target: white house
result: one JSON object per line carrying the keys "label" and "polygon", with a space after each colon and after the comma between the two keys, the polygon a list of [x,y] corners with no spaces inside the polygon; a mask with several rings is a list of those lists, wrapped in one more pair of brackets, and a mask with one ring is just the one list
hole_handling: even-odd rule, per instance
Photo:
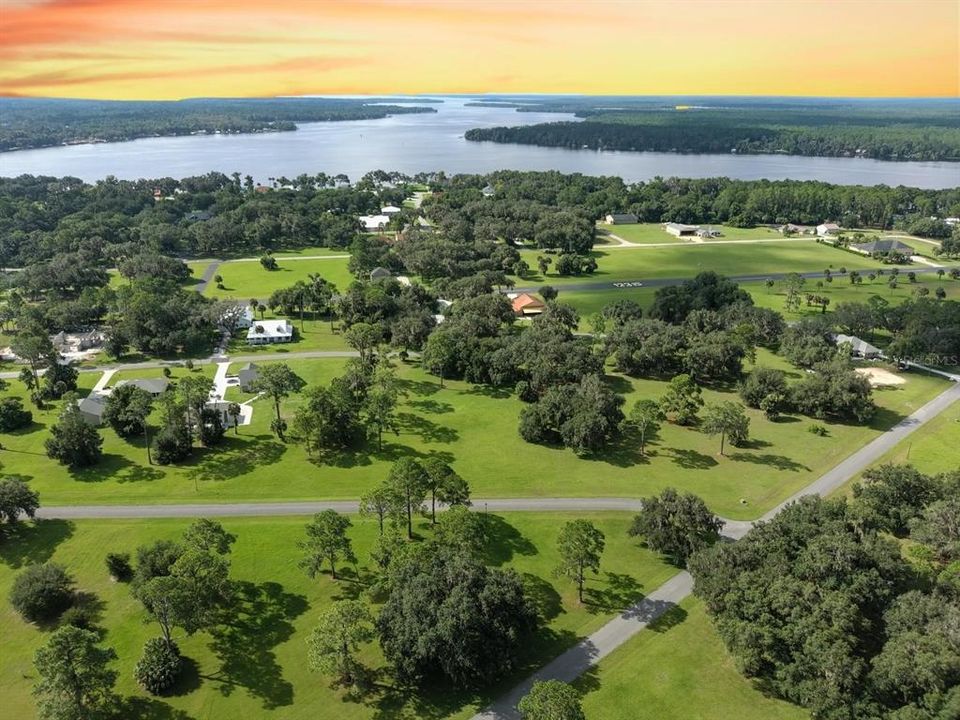
{"label": "white house", "polygon": [[492,197],[495,193],[495,189],[491,185],[487,184],[481,191],[482,195],[485,197]]}
{"label": "white house", "polygon": [[381,213],[380,215],[371,215],[359,216],[358,220],[366,232],[379,232],[383,230],[390,221],[390,217]]}
{"label": "white house", "polygon": [[839,234],[841,228],[835,223],[823,223],[818,225],[816,229],[817,236],[822,237],[835,236]]}
{"label": "white house", "polygon": [[605,223],[609,225],[638,224],[638,216],[632,213],[610,213],[605,216]]}
{"label": "white house", "polygon": [[399,214],[402,210],[398,207],[390,205],[381,208],[381,215],[391,218]]}
{"label": "white house", "polygon": [[294,329],[288,320],[261,320],[254,323],[247,331],[247,344],[256,345],[278,343],[292,342]]}
{"label": "white house", "polygon": [[711,227],[699,227],[695,233],[698,237],[703,238],[708,238],[719,237],[723,234],[719,231]]}

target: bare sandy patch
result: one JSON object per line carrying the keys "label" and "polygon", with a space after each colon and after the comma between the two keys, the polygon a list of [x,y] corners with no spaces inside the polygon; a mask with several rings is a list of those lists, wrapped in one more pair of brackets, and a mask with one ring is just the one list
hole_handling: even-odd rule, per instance
{"label": "bare sandy patch", "polygon": [[865,376],[874,387],[881,386],[894,386],[906,384],[906,380],[902,377],[886,369],[874,367],[858,368],[854,371]]}

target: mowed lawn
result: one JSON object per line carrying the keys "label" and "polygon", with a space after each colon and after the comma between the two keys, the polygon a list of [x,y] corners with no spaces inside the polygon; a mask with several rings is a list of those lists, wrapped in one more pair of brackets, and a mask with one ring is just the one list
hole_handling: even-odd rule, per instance
{"label": "mowed lawn", "polygon": [[650,628],[642,631],[574,684],[583,694],[585,716],[591,720],[715,720],[730,718],[741,720],[806,720],[810,714],[802,708],[766,695],[740,674],[715,631],[701,603],[690,597],[660,619]]}
{"label": "mowed lawn", "polygon": [[932,474],[960,469],[960,402],[957,402],[937,417],[910,435],[882,458],[878,463],[912,464],[922,472]]}
{"label": "mowed lawn", "polygon": [[535,273],[524,279],[515,278],[518,287],[540,283],[558,286],[595,282],[668,278],[691,278],[700,272],[711,271],[731,276],[797,272],[812,272],[829,268],[867,270],[881,267],[880,263],[872,259],[809,240],[805,242],[742,244],[707,243],[667,247],[636,248],[622,247],[609,247],[591,252],[598,262],[598,270],[591,275],[559,277],[550,267],[546,277],[537,274],[537,258],[543,251],[525,250],[520,253]]}
{"label": "mowed lawn", "polygon": [[274,270],[267,270],[257,261],[243,260],[223,262],[214,273],[222,276],[224,289],[218,289],[212,279],[206,288],[205,295],[216,298],[229,298],[245,302],[254,297],[264,303],[274,291],[294,285],[298,280],[307,281],[309,275],[316,274],[335,285],[338,291],[345,291],[354,279],[347,269],[348,257],[332,257],[328,259],[296,260],[278,257],[278,268]]}
{"label": "mowed lawn", "polygon": [[[292,342],[260,345],[249,345],[246,340],[246,330],[239,330],[234,333],[228,346],[228,354],[232,356],[242,356],[272,354],[284,354],[308,351],[333,351],[350,350],[345,340],[339,323],[331,324],[330,320],[322,318],[313,319],[312,313],[306,311],[303,322],[298,316],[284,316],[267,310],[263,315],[263,319],[287,319],[295,328],[295,337]],[[261,319],[261,315],[257,312],[256,319]]]}
{"label": "mowed lawn", "polygon": [[[936,289],[941,286],[946,291],[946,299],[960,300],[960,281],[950,279],[947,275],[940,279],[934,274],[921,274],[916,276],[916,282],[911,283],[906,277],[907,269],[902,268],[896,289],[888,287],[889,273],[871,283],[864,274],[864,281],[859,285],[852,285],[847,277],[835,275],[833,281],[818,288],[818,279],[807,279],[802,290],[802,294],[811,293],[828,297],[831,301],[826,310],[827,314],[833,312],[838,304],[845,302],[866,302],[875,294],[892,305],[898,305],[909,299],[916,299],[918,288],[927,288],[930,298],[934,298]],[[599,313],[607,304],[626,299],[639,303],[646,312],[652,305],[657,288],[650,287],[591,290],[560,289],[558,300],[574,307],[581,316],[581,329],[590,329],[587,321],[592,314]],[[811,315],[821,314],[821,308],[814,306],[808,307],[804,300],[798,313],[788,312],[785,307],[786,294],[779,280],[769,289],[763,281],[739,282],[740,287],[750,293],[755,305],[779,311],[788,320]]]}
{"label": "mowed lawn", "polygon": [[[572,496],[642,497],[672,485],[701,495],[717,514],[740,519],[753,519],[811,481],[948,386],[946,381],[910,373],[904,386],[875,393],[880,410],[869,426],[828,423],[829,436],[820,438],[805,431],[812,420],[793,416],[771,423],[757,411],[749,411],[751,440],[746,448],[728,448],[726,456],[719,456],[719,439],[690,428],[665,424],[659,436],[650,442],[646,458],[640,455],[635,437],[627,437],[595,457],[579,458],[569,450],[525,443],[516,430],[522,403],[509,393],[449,380],[444,388],[412,364],[398,367],[405,395],[398,413],[399,434],[385,433],[382,451],[372,441],[354,450],[319,459],[309,457],[295,437],[281,443],[268,429],[274,410],[268,399],[255,399],[253,424],[227,433],[224,443],[215,449],[195,449],[193,458],[180,466],[147,466],[142,440],[122,441],[108,427],[102,430],[105,457],[95,468],[72,472],[46,457],[43,443],[56,416],[56,408],[36,413],[33,427],[4,438],[3,471],[27,476],[46,504],[94,504],[277,501],[296,499],[355,498],[382,480],[395,460],[403,456],[445,458],[467,479],[477,497]],[[325,384],[342,371],[344,359],[291,360],[290,365],[310,385]],[[664,392],[665,382],[609,375],[613,387],[626,395],[627,409],[639,398],[657,398]],[[786,368],[794,381],[802,376],[779,358],[761,350],[758,363]],[[705,390],[706,401],[739,400],[734,391]],[[285,400],[282,413],[291,419],[302,395]],[[96,380],[95,374],[80,376],[88,389]],[[23,392],[20,383],[12,383],[10,392]]]}
{"label": "mowed lawn", "polygon": [[[626,534],[632,516],[623,513],[569,514],[513,513],[486,516],[491,540],[485,560],[489,565],[512,568],[520,574],[543,619],[544,626],[524,647],[521,668],[498,686],[480,694],[437,687],[416,693],[394,687],[376,643],[364,647],[361,661],[378,671],[377,687],[363,703],[352,702],[330,687],[330,678],[307,669],[306,640],[321,611],[333,601],[348,598],[369,599],[366,590],[374,577],[369,555],[377,533],[376,523],[354,517],[350,534],[359,562],[359,579],[348,566],[341,569],[345,577],[335,583],[326,572],[311,581],[298,566],[305,517],[223,519],[223,526],[237,537],[231,557],[231,577],[241,583],[242,606],[232,624],[188,637],[178,629],[174,636],[189,661],[185,679],[170,697],[151,699],[135,685],[132,671],[146,640],[160,634],[126,584],[110,581],[103,562],[106,552],[134,552],[136,547],[161,539],[178,539],[190,521],[181,519],[74,521],[44,521],[35,526],[27,524],[0,546],[0,632],[4,638],[0,682],[4,690],[4,718],[36,718],[30,690],[37,677],[31,659],[52,628],[36,628],[17,615],[6,600],[14,577],[26,564],[50,560],[65,565],[77,581],[77,590],[96,595],[105,644],[117,651],[118,692],[143,699],[129,717],[211,720],[240,717],[296,719],[329,718],[463,718],[668,579],[677,571]],[[584,604],[578,603],[574,582],[552,575],[559,560],[555,541],[563,523],[581,516],[592,521],[607,535],[600,573],[588,578]],[[418,521],[417,534],[425,538],[432,533],[427,519]]]}

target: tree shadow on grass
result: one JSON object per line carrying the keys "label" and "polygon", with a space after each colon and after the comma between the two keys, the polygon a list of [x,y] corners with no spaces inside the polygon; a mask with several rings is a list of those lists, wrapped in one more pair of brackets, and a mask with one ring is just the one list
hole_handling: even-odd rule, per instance
{"label": "tree shadow on grass", "polygon": [[400,390],[408,394],[424,397],[425,396],[432,396],[440,391],[439,380],[435,383],[433,382],[404,379],[400,379],[397,384]]}
{"label": "tree shadow on grass", "polygon": [[486,565],[500,566],[512,560],[514,555],[531,556],[536,554],[536,548],[530,540],[523,536],[523,534],[499,515],[486,513],[482,514],[484,521],[484,528],[487,534],[487,541],[484,551],[484,561]]}
{"label": "tree shadow on grass", "polygon": [[[872,430],[886,431],[890,429],[906,418],[907,415],[895,411],[888,408],[878,406],[869,421],[868,426]],[[843,424],[858,425],[862,424],[855,421],[849,421]]]}
{"label": "tree shadow on grass", "polygon": [[139,720],[193,720],[193,717],[184,711],[172,707],[162,701],[151,698],[136,696],[132,696],[121,699],[118,703],[116,718],[135,718]]}
{"label": "tree shadow on grass", "polygon": [[284,592],[280,584],[272,582],[257,584],[240,580],[235,583],[237,603],[226,612],[227,621],[211,631],[211,649],[221,662],[220,671],[206,679],[218,682],[221,694],[229,697],[238,687],[246,689],[249,694],[261,700],[265,710],[290,705],[293,701],[293,685],[284,678],[273,648],[291,637],[294,631],[291,621],[305,612],[309,604],[304,596]]}
{"label": "tree shadow on grass", "polygon": [[423,412],[434,414],[444,414],[455,411],[451,404],[430,399],[424,400],[416,400],[406,403],[412,407]]}
{"label": "tree shadow on grass", "polygon": [[530,573],[522,573],[522,580],[525,592],[537,611],[539,616],[544,623],[548,622],[564,612],[561,597],[552,584],[540,577]]}
{"label": "tree shadow on grass", "polygon": [[42,563],[48,561],[54,553],[58,545],[71,537],[74,531],[74,525],[71,521],[50,519],[30,522],[22,521],[12,525],[6,524],[0,527],[0,561],[12,568],[19,568],[26,565]]}
{"label": "tree shadow on grass", "polygon": [[226,435],[221,445],[213,448],[194,449],[195,459],[185,465],[189,468],[187,478],[194,481],[225,481],[253,472],[257,467],[271,465],[279,462],[287,448],[284,444],[272,439],[259,439],[254,443]]}
{"label": "tree shadow on grass", "polygon": [[396,414],[400,432],[419,435],[422,441],[426,443],[451,443],[459,439],[459,432],[452,428],[440,425],[424,417],[410,413],[400,412]]}
{"label": "tree shadow on grass", "polygon": [[673,605],[661,614],[658,618],[648,625],[648,629],[652,630],[659,633],[664,633],[681,624],[686,620],[688,613],[685,609],[677,605]]}
{"label": "tree shadow on grass", "polygon": [[754,454],[739,452],[727,453],[728,459],[738,462],[744,462],[766,466],[779,470],[792,472],[809,471],[809,467],[797,462],[786,456],[767,453],[763,454]]}
{"label": "tree shadow on grass", "polygon": [[642,586],[634,577],[621,573],[605,572],[605,578],[587,582],[592,586],[585,588],[585,605],[591,614],[621,611],[643,598]]}
{"label": "tree shadow on grass", "polygon": [[202,684],[202,678],[198,664],[194,659],[186,656],[181,656],[181,670],[174,685],[163,695],[170,697],[174,697],[185,696],[199,689]]}
{"label": "tree shadow on grass", "polygon": [[623,434],[617,442],[591,455],[587,455],[582,459],[602,462],[619,467],[629,467],[642,464],[648,464],[651,451],[652,439],[656,434],[648,432],[646,440],[645,454],[641,454],[640,450],[641,446],[640,437],[635,433],[629,432]]}
{"label": "tree shadow on grass", "polygon": [[665,450],[672,458],[673,462],[683,469],[696,470],[704,470],[712,468],[718,464],[717,460],[711,456],[689,449],[667,448]]}
{"label": "tree shadow on grass", "polygon": [[373,720],[442,720],[456,714],[469,704],[478,704],[482,698],[474,691],[454,688],[446,684],[437,682],[426,682],[420,685],[407,685],[399,684],[390,677],[384,668],[372,673],[373,688],[359,700],[371,710]]}
{"label": "tree shadow on grass", "polygon": [[464,392],[468,395],[477,395],[497,399],[503,399],[511,397],[513,393],[510,389],[483,384],[470,385],[469,389]]}

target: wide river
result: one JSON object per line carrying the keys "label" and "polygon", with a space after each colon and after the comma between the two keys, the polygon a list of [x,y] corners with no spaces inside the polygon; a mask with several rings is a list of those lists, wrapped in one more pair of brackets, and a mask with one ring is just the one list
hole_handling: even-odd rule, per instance
{"label": "wide river", "polygon": [[440,170],[451,173],[484,173],[500,169],[551,170],[592,175],[617,175],[629,182],[647,180],[657,176],[700,177],[725,176],[740,179],[777,179],[820,180],[838,184],[901,185],[935,189],[960,186],[960,164],[941,162],[892,162],[863,159],[770,155],[690,154],[580,150],[469,142],[462,137],[469,128],[527,124],[572,119],[568,114],[519,113],[510,108],[468,107],[464,98],[445,98],[437,113],[404,115],[375,120],[305,123],[295,132],[220,136],[196,136],[140,139],[128,142],[58,147],[0,154],[0,176],[15,176],[21,174],[74,176],[90,182],[112,175],[122,179],[182,177],[214,171],[248,173],[264,183],[269,178],[309,173],[346,174],[353,180],[376,168],[411,173]]}

